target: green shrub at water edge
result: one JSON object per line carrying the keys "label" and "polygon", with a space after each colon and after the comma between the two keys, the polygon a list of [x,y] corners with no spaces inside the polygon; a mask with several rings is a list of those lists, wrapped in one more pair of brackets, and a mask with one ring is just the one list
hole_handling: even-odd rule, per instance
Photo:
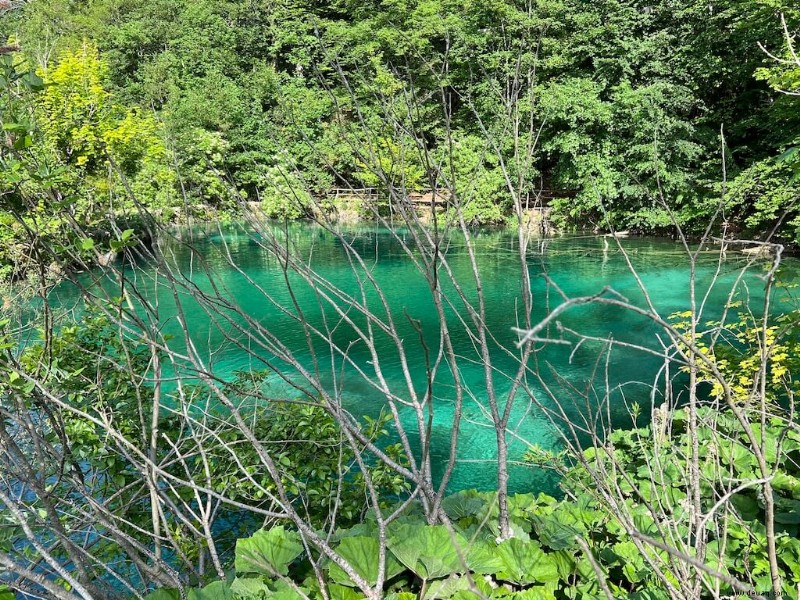
{"label": "green shrub at water edge", "polygon": [[[615,598],[657,599],[670,597],[638,547],[614,513],[603,508],[588,468],[580,466],[569,468],[563,486],[568,497],[560,501],[545,495],[516,495],[509,500],[514,538],[498,542],[497,507],[493,493],[465,491],[445,499],[443,507],[453,526],[427,525],[420,510],[412,505],[388,527],[385,595],[394,598],[499,598],[564,599],[602,597],[599,580],[578,539],[587,543]],[[613,433],[604,451],[586,450],[585,457],[592,472],[601,472],[601,464],[612,459],[625,466],[625,474],[619,477],[624,502],[639,532],[668,544],[658,533],[666,519],[679,531],[688,532],[686,504],[685,412],[674,414],[674,436],[658,443],[659,460],[665,467],[662,473],[652,472],[656,449],[650,428]],[[318,582],[309,568],[298,534],[279,525],[237,542],[234,580],[229,583],[213,583],[214,589],[239,599],[278,598],[323,597]],[[755,485],[732,495],[725,517],[712,519],[707,527],[718,534],[711,536],[706,559],[708,566],[763,591],[770,586],[764,525],[764,506]],[[800,583],[800,541],[797,537],[800,520],[800,432],[786,430],[786,421],[774,417],[766,429],[767,439],[781,440],[784,452],[771,454],[777,507],[779,566],[788,598]],[[720,469],[741,480],[757,479],[755,459],[746,449],[746,443],[731,417],[703,408],[700,420],[716,419],[718,430],[702,429],[700,439],[707,457],[702,467],[705,481],[714,481]],[[376,582],[379,546],[375,518],[368,514],[361,524],[335,532],[332,547],[371,585]],[[328,597],[354,600],[364,596],[337,565],[323,561]],[[707,484],[702,491],[705,511],[716,502],[721,491]],[[648,554],[666,560],[667,552],[650,546]],[[654,504],[660,507],[657,522],[650,507]],[[212,590],[196,590],[198,600]]]}

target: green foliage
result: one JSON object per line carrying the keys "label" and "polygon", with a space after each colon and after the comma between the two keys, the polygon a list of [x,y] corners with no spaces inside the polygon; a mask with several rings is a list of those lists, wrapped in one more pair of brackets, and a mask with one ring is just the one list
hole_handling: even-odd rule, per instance
{"label": "green foliage", "polygon": [[174,155],[177,173],[182,182],[182,190],[187,196],[189,209],[202,210],[203,206],[217,206],[234,208],[239,195],[234,185],[228,181],[224,173],[226,166],[226,156],[230,149],[230,144],[220,132],[211,131],[198,127],[188,127],[175,134],[176,151]]}
{"label": "green foliage", "polygon": [[[704,227],[718,204],[720,125],[724,131],[731,189],[729,220],[756,233],[765,232],[787,205],[793,186],[781,179],[788,168],[796,173],[800,162],[780,154],[799,145],[800,119],[796,98],[774,91],[795,89],[797,68],[776,13],[784,13],[790,37],[798,29],[798,12],[790,3],[766,0],[749,3],[724,0],[711,7],[701,0],[645,7],[635,0],[552,0],[529,9],[509,1],[467,6],[457,2],[273,4],[176,0],[101,1],[88,6],[34,1],[7,21],[33,56],[46,56],[40,36],[55,40],[55,58],[42,73],[53,83],[36,103],[46,140],[20,132],[16,144],[32,144],[38,155],[57,153],[48,161],[66,167],[59,190],[86,212],[103,211],[110,187],[116,190],[115,207],[124,193],[100,179],[108,153],[133,182],[141,201],[169,219],[176,215],[178,179],[190,214],[205,215],[204,204],[231,210],[242,200],[260,201],[266,214],[278,218],[308,217],[310,194],[323,194],[332,187],[399,187],[413,192],[444,183],[457,193],[468,224],[502,223],[508,217],[511,200],[502,168],[525,193],[543,187],[571,192],[552,202],[556,219],[563,224],[665,230],[676,218],[688,230]],[[784,63],[767,61],[757,44],[763,44]]]}
{"label": "green foliage", "polygon": [[[763,235],[783,218],[799,237],[800,121],[796,93],[800,79],[790,43],[800,17],[795,6],[776,0],[662,3],[645,6],[637,0],[554,0],[527,6],[512,2],[249,2],[198,0],[101,0],[86,3],[34,0],[2,20],[3,33],[18,31],[26,56],[0,56],[2,142],[0,148],[0,277],[19,276],[28,266],[49,264],[49,248],[70,248],[86,259],[106,250],[124,250],[140,239],[137,228],[124,226],[119,237],[107,230],[107,220],[144,205],[163,223],[185,206],[187,214],[205,214],[205,207],[235,208],[241,200],[259,201],[268,216],[293,219],[309,216],[312,197],[337,183],[417,191],[442,182],[457,195],[465,222],[476,225],[505,221],[510,203],[507,178],[529,192],[545,185],[570,192],[552,206],[563,222],[662,229],[675,217],[690,229],[705,227],[720,195],[720,127],[725,135],[728,180],[724,198],[727,219]],[[616,595],[643,598],[664,591],[614,517],[595,509],[590,476],[577,466],[564,484],[572,502],[523,495],[512,500],[513,539],[497,542],[497,510],[490,495],[464,492],[444,502],[454,528],[423,523],[411,510],[389,528],[386,596],[449,597],[592,597],[601,595],[595,573],[574,540],[586,539]],[[22,352],[21,367],[1,372],[3,398],[47,415],[43,436],[63,453],[40,473],[42,488],[63,499],[90,488],[130,522],[124,532],[139,541],[150,501],[120,448],[148,439],[144,416],[153,410],[152,349],[134,344],[100,314],[89,314]],[[365,482],[357,460],[360,448],[350,446],[325,405],[287,402],[255,403],[259,374],[229,382],[225,393],[247,405],[254,433],[281,468],[275,483],[249,440],[220,414],[220,444],[180,467],[193,475],[209,470],[216,492],[261,506],[282,486],[294,507],[316,525],[367,523],[337,532],[336,548],[367,581],[376,581],[380,543],[364,512]],[[736,402],[746,406],[761,364],[752,348],[760,343],[767,356],[767,394],[776,414],[759,433],[781,442],[788,453],[769,452],[778,509],[780,565],[788,585],[799,582],[797,438],[780,417],[780,404],[797,386],[789,376],[796,367],[797,348],[776,334],[790,322],[772,324],[762,340],[749,319],[725,326],[725,344],[696,340],[729,382]],[[685,418],[678,412],[675,432],[656,449],[653,429],[615,433],[608,449],[584,455],[591,465],[621,460],[628,477],[620,484],[639,528],[655,536],[659,527],[642,502],[657,497],[675,524],[685,524]],[[283,524],[237,544],[237,579],[191,591],[190,597],[296,597],[299,590],[317,596],[298,536]],[[766,574],[762,500],[753,486],[731,496],[735,518],[711,545],[719,569],[762,585]],[[740,431],[721,414],[719,433],[703,428],[703,442],[718,462],[702,465],[708,481],[717,481],[720,469],[741,478],[755,478],[755,465]],[[96,524],[86,525],[73,504],[63,503],[57,524],[96,535],[100,553],[112,558],[118,550]],[[387,508],[408,490],[407,482],[383,465],[366,464]],[[360,596],[342,569],[330,561],[324,565],[334,599]],[[53,410],[32,384],[33,376],[91,418]],[[191,437],[165,418],[161,434],[188,457],[199,456]],[[185,557],[205,556],[186,526],[173,525]],[[699,369],[711,399],[721,399],[721,384],[708,368]],[[386,437],[386,418],[363,425],[368,438]],[[109,440],[100,424],[111,416],[123,439]],[[244,480],[229,459],[232,444],[251,478]],[[784,63],[765,58],[755,42],[764,42]],[[670,457],[662,474],[650,472],[653,459]],[[703,491],[707,508],[721,492],[707,484]],[[34,493],[30,521],[40,527],[37,499]],[[787,40],[780,29],[779,11],[787,15]],[[211,391],[198,385],[196,399],[207,399]],[[530,162],[521,155],[536,143]],[[87,232],[76,237],[73,222]]]}
{"label": "green foliage", "polygon": [[280,526],[268,531],[260,531],[249,538],[238,540],[236,546],[236,560],[235,567],[237,572],[247,574],[253,573],[271,576],[287,575],[288,571],[288,565],[296,559],[303,551],[303,547],[296,533],[286,531]]}
{"label": "green foliage", "polygon": [[[598,508],[590,493],[584,493],[575,500],[559,501],[547,496],[517,495],[512,498],[513,521],[519,536],[500,542],[495,538],[497,510],[494,494],[466,491],[447,498],[444,505],[452,522],[451,526],[429,525],[410,507],[387,531],[384,597],[467,598],[588,598],[602,594],[595,571],[575,540],[580,537],[588,543],[612,593],[629,597],[665,598],[665,591],[637,548],[626,536],[614,516]],[[270,540],[278,549],[259,543],[257,556],[251,544],[237,546],[237,576],[229,587],[235,598],[248,600],[286,593],[295,598],[296,591],[276,574],[252,576],[251,561],[268,564],[276,551],[294,543],[295,535],[281,527],[258,533],[251,539]],[[369,520],[362,525],[336,531],[334,538],[341,540],[333,549],[370,585],[376,584],[380,547],[377,530]],[[333,560],[323,562],[327,578],[326,591],[332,598],[359,598],[364,593]],[[286,566],[288,576],[300,590],[314,598],[322,597],[318,581],[307,577],[307,563],[292,551],[280,564]],[[639,511],[639,524],[647,529],[647,509]],[[246,546],[247,556],[240,554]]]}
{"label": "green foliage", "polygon": [[[354,450],[348,443],[335,418],[322,405],[288,401],[272,401],[266,407],[259,398],[259,385],[266,373],[242,373],[226,386],[225,392],[242,405],[242,409],[252,420],[251,429],[263,447],[267,449],[280,470],[280,483],[294,507],[314,524],[320,527],[333,518],[339,523],[353,522],[361,517],[366,503],[366,484],[357,464]],[[236,501],[269,505],[268,494],[277,494],[276,484],[255,448],[244,438],[240,429],[229,415],[219,413],[218,417],[223,424],[219,433],[220,446],[204,450],[209,464],[197,461],[192,466],[199,474],[209,467],[216,491]],[[403,478],[381,463],[369,464],[374,485],[386,503],[407,491],[409,485]],[[370,439],[379,440],[387,435],[386,427],[391,415],[383,415],[375,420],[366,419],[364,432]],[[206,402],[208,391],[201,387],[194,391],[194,402]],[[402,454],[398,446],[390,445],[385,449],[389,455],[402,462]],[[243,479],[239,465],[243,465],[252,478]],[[229,448],[236,448],[237,463],[232,463]]]}
{"label": "green foliage", "polygon": [[[46,69],[33,73],[26,60],[2,56],[5,73],[0,82],[5,86],[6,103],[1,124],[15,143],[0,150],[3,173],[0,181],[7,190],[0,210],[14,212],[0,215],[9,225],[0,254],[0,270],[14,263],[13,276],[20,276],[35,263],[46,264],[59,259],[59,248],[69,244],[75,225],[82,227],[97,245],[99,253],[107,250],[109,215],[125,220],[124,215],[141,205],[159,212],[166,221],[172,214],[165,210],[177,202],[175,173],[168,165],[168,157],[157,120],[138,109],[123,107],[108,89],[108,67],[93,45],[84,43],[79,50],[65,52]],[[91,262],[93,247],[84,246],[83,257]]]}
{"label": "green foliage", "polygon": [[[723,324],[718,322],[708,322],[709,331],[697,335],[692,341],[706,359],[697,366],[698,376],[700,380],[710,385],[709,395],[721,401],[729,393],[733,401],[746,406],[752,404],[757,383],[763,378],[765,383],[766,401],[777,407],[786,401],[787,397],[800,391],[800,384],[793,375],[800,372],[800,352],[798,310],[790,310],[780,315],[766,326],[756,321],[752,314],[740,313]],[[691,315],[685,312],[672,315],[676,329],[690,337],[691,325],[685,319]],[[728,307],[734,311],[743,304],[737,300]]]}
{"label": "green foliage", "polygon": [[[244,436],[227,411],[214,414],[218,432],[213,441],[197,439],[170,407],[173,400],[155,391],[154,350],[139,342],[134,325],[123,332],[108,315],[120,312],[123,301],[82,313],[79,322],[66,323],[40,343],[30,343],[21,353],[16,367],[0,363],[0,403],[6,412],[13,406],[20,419],[33,419],[40,433],[38,445],[46,444],[48,461],[36,457],[36,447],[21,434],[18,442],[40,467],[22,483],[31,517],[28,525],[33,534],[45,540],[56,525],[67,531],[88,531],[93,555],[112,562],[125,554],[114,537],[106,534],[106,521],[86,521],[85,508],[74,498],[93,498],[103,503],[104,514],[118,521],[115,527],[144,547],[153,542],[147,531],[151,521],[151,496],[142,478],[147,475],[130,457],[131,448],[149,448],[153,411],[160,410],[157,426],[160,441],[152,459],[173,477],[209,478],[219,495],[254,506],[272,505],[268,495],[276,492],[276,485],[261,461],[258,451]],[[240,402],[262,449],[270,454],[279,468],[280,482],[293,505],[312,523],[321,526],[334,516],[340,524],[352,523],[364,514],[366,491],[364,477],[355,460],[355,450],[348,446],[334,418],[320,405],[272,401],[268,407],[254,403],[261,377],[248,373],[226,385],[225,393]],[[277,527],[236,543],[236,570],[249,575],[285,575],[288,567],[304,550],[296,533]],[[200,559],[207,550],[193,533],[203,528],[200,520],[187,522],[170,508],[194,501],[196,491],[171,482],[161,514],[184,561]],[[407,481],[383,465],[373,465],[366,458],[376,490],[388,505],[408,489]],[[0,518],[9,525],[1,527],[0,546],[9,551],[23,535],[18,522],[3,509]],[[386,416],[365,422],[364,435],[378,442],[386,433]],[[247,515],[222,507],[217,509],[211,521],[233,519],[247,527]],[[239,529],[226,527],[216,543],[232,551]],[[64,542],[51,544],[50,552],[67,566],[73,562]],[[120,249],[135,242],[133,230],[128,229],[112,242]],[[219,583],[195,592],[197,598],[213,597],[227,587]],[[6,321],[0,324],[0,349],[5,353],[16,345],[5,340]],[[20,466],[8,465],[0,474],[5,480],[18,476]],[[386,452],[402,462],[398,448],[389,446]],[[69,409],[50,404],[49,397],[68,403]],[[209,391],[199,386],[194,391],[196,401]],[[175,451],[185,457],[177,463],[170,458]],[[231,460],[230,448],[236,448],[236,461]],[[20,556],[24,564],[36,557]],[[56,510],[56,522],[48,510]],[[251,476],[242,478],[242,468]]]}
{"label": "green foliage", "polygon": [[383,189],[388,185],[396,189],[415,191],[420,190],[425,183],[424,179],[425,173],[420,161],[419,151],[412,141],[406,140],[397,141],[387,137],[381,137],[364,145],[360,152],[360,157],[356,163],[358,170],[353,174],[365,187],[377,187]]}
{"label": "green foliage", "polygon": [[477,135],[458,136],[449,147],[439,149],[437,153],[438,162],[442,165],[442,179],[454,188],[461,207],[461,215],[468,224],[473,225],[495,224],[505,222],[508,213],[507,184],[497,156],[488,142]]}
{"label": "green foliage", "polygon": [[[688,415],[681,411],[673,415],[673,436],[660,440],[649,428],[613,433],[606,448],[586,453],[592,469],[610,466],[612,461],[624,465],[627,476],[621,484],[625,500],[641,520],[638,527],[653,523],[646,506],[655,502],[680,532],[689,532],[691,518],[684,505],[689,488],[686,467],[690,445],[687,430]],[[758,589],[770,589],[764,522],[764,505],[759,486],[745,486],[730,497],[728,517],[718,516],[707,526],[711,539],[706,560],[716,568],[752,584]],[[796,460],[800,439],[796,432],[787,430],[785,418],[771,417],[763,431],[767,444],[766,456],[775,482],[777,537],[779,546],[786,549],[779,554],[779,565],[786,590],[794,590],[800,582],[796,566],[800,545],[795,544],[798,530],[797,507],[800,500],[800,467]],[[749,440],[732,414],[720,414],[713,408],[703,408],[697,417],[702,425],[698,435],[703,453],[701,467],[703,511],[708,511],[720,495],[720,476],[729,473],[739,481],[754,481],[760,478],[756,459],[749,447]],[[612,550],[629,569],[636,567],[637,576],[648,571],[629,542],[626,547],[614,546]],[[563,485],[568,489],[590,491],[594,485],[588,471],[581,467],[573,470]],[[753,424],[758,436],[763,435],[760,426]],[[655,469],[658,464],[665,466],[663,470]],[[650,524],[652,534],[657,530]]]}
{"label": "green foliage", "polygon": [[[708,515],[704,561],[709,567],[753,586],[756,590],[771,589],[771,575],[767,556],[766,517],[759,462],[751,450],[751,441],[737,417],[711,404],[723,394],[709,367],[700,365],[698,378],[709,382],[709,402],[697,410],[698,427],[690,436],[688,412],[676,409],[669,416],[658,414],[652,427],[612,432],[602,445],[585,450],[581,459],[570,461],[563,455],[546,457],[552,466],[559,461],[566,474],[561,485],[569,497],[560,501],[544,495],[518,495],[508,499],[513,538],[498,539],[498,509],[494,494],[465,491],[443,500],[442,507],[450,521],[449,526],[425,523],[413,503],[388,527],[385,544],[386,570],[384,593],[388,596],[412,595],[429,598],[473,598],[477,589],[484,597],[567,598],[597,597],[601,592],[596,570],[602,571],[605,584],[615,597],[668,598],[668,591],[647,560],[669,561],[667,551],[649,544],[646,551],[628,535],[628,524],[606,508],[598,493],[597,477],[608,477],[620,493],[617,497],[638,532],[669,545],[690,535],[695,522],[689,509],[691,437],[695,435],[702,450],[699,466],[701,511]],[[771,475],[780,575],[787,595],[800,585],[800,517],[800,435],[780,405],[786,394],[798,392],[790,373],[797,371],[796,313],[789,313],[764,331],[747,314],[725,326],[721,335],[701,334],[693,342],[732,386],[733,400],[746,415],[755,410],[750,426],[760,442]],[[370,586],[376,584],[381,547],[376,526],[369,516],[362,524],[334,532],[335,549]],[[237,578],[231,588],[244,600],[272,593],[281,583],[274,574],[255,580],[237,564],[240,577],[247,575],[246,586]],[[327,591],[333,597],[357,597],[363,592],[334,561],[326,562]],[[316,580],[304,579],[307,567],[298,547],[281,561],[287,575],[314,597],[322,596]],[[758,407],[747,404],[761,363],[766,364],[767,389],[772,409],[761,426]],[[271,539],[276,548],[260,548],[265,562],[295,535],[280,528],[256,534],[259,539]],[[688,314],[674,314],[677,329],[689,333]],[[578,541],[582,539],[592,554],[593,566]],[[719,323],[710,323],[711,331],[719,332]],[[723,584],[721,592],[733,592]]]}
{"label": "green foliage", "polygon": [[[77,168],[83,176],[98,176],[93,181],[94,193],[106,193],[113,190],[114,182],[107,183],[109,165],[119,170],[118,174],[131,179],[133,189],[145,204],[152,206],[162,206],[174,200],[175,177],[166,164],[166,150],[159,134],[159,126],[153,117],[143,114],[135,108],[129,109],[118,104],[108,89],[108,64],[100,58],[97,48],[87,42],[77,51],[63,53],[55,67],[42,71],[46,89],[37,102],[37,112],[44,136],[44,142],[55,150],[63,163]],[[95,202],[91,195],[86,199],[91,207]]]}
{"label": "green foliage", "polygon": [[464,561],[458,554],[457,548],[467,548],[468,544],[466,538],[459,534],[449,532],[445,526],[434,526],[422,528],[408,524],[401,524],[393,530],[388,544],[396,558],[418,577],[425,580],[441,578],[457,573],[463,573],[466,568]]}
{"label": "green foliage", "polygon": [[271,167],[265,169],[258,179],[257,188],[260,192],[260,207],[264,214],[270,218],[287,219],[295,219],[310,215],[312,199],[304,182],[293,172],[284,167]]}
{"label": "green foliage", "polygon": [[[336,553],[353,567],[356,573],[371,585],[375,585],[378,579],[379,567],[380,544],[376,538],[371,536],[354,536],[344,538],[336,548]],[[331,561],[328,567],[331,580],[343,586],[355,587],[355,584],[340,566]],[[403,571],[403,567],[393,554],[389,554],[384,568],[386,578],[391,578]]]}

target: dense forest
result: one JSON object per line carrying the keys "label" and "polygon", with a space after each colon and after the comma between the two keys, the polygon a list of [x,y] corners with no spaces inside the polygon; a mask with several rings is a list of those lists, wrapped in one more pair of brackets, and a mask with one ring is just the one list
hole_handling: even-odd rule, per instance
{"label": "dense forest", "polygon": [[[792,598],[800,595],[800,434],[796,414],[800,342],[796,263],[785,257],[800,241],[800,6],[790,0],[326,0],[0,0],[0,599],[295,600],[507,600]],[[491,486],[452,484],[465,462],[490,474]],[[559,233],[582,232],[560,244],[528,219],[542,207]],[[536,473],[540,484],[514,494],[513,472]],[[649,247],[624,238],[637,233],[674,238]],[[466,445],[486,446],[477,460],[460,453]],[[536,426],[549,445],[522,436]]]}
{"label": "dense forest", "polygon": [[[665,233],[675,219],[689,230],[700,231],[721,204],[726,226],[750,236],[765,236],[781,220],[783,237],[796,240],[797,154],[800,118],[794,90],[799,76],[788,46],[800,20],[796,6],[776,0],[672,1],[666,2],[557,0],[533,3],[373,2],[137,1],[95,0],[88,2],[30,2],[6,15],[0,27],[9,44],[22,50],[4,55],[3,119],[8,151],[3,152],[4,211],[25,205],[42,233],[61,228],[48,205],[66,200],[80,224],[97,225],[109,209],[121,211],[130,200],[117,176],[109,176],[109,163],[117,167],[141,202],[167,219],[233,208],[243,199],[260,202],[269,215],[296,218],[309,211],[308,194],[322,195],[334,188],[371,188],[388,178],[410,192],[451,188],[458,175],[471,174],[458,193],[471,195],[467,218],[474,224],[501,223],[509,219],[512,191],[535,203],[543,191],[561,228],[633,229]],[[5,228],[2,261],[5,274],[19,251],[13,226]],[[378,160],[380,177],[364,166],[368,156]],[[32,79],[17,78],[29,69]]]}

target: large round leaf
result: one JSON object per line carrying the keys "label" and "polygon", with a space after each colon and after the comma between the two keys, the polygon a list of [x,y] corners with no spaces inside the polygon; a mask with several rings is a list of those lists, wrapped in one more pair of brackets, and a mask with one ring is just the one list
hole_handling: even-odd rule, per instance
{"label": "large round leaf", "polygon": [[468,550],[468,543],[462,534],[452,533],[444,526],[422,526],[401,525],[391,529],[389,539],[389,548],[400,561],[422,579],[431,579],[445,577],[455,573],[463,573],[468,569],[461,557],[466,557]]}
{"label": "large round leaf", "polygon": [[[375,585],[378,578],[378,573],[380,550],[380,544],[376,538],[363,536],[356,536],[343,539],[336,551],[355,571],[359,575],[371,585]],[[338,583],[348,586],[354,585],[347,573],[338,565],[332,562],[329,565],[329,573],[332,579]],[[389,579],[403,571],[403,567],[390,552],[386,551],[385,572],[385,579]]]}
{"label": "large round leaf", "polygon": [[517,539],[511,539],[503,542],[498,546],[498,555],[503,565],[503,569],[498,574],[498,578],[517,584],[544,583],[555,582],[559,580],[557,565],[541,548],[536,542]]}
{"label": "large round leaf", "polygon": [[259,531],[249,538],[241,539],[237,541],[235,553],[235,568],[238,573],[256,573],[271,576],[288,574],[288,565],[296,559],[304,550],[297,533],[285,530],[282,525],[267,531]]}

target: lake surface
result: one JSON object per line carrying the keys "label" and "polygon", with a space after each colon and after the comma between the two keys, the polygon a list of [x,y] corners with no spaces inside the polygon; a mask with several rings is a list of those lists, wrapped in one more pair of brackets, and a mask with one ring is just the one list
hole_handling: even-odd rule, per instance
{"label": "lake surface", "polygon": [[[263,238],[238,226],[193,231],[181,235],[191,246],[166,239],[161,246],[184,281],[208,293],[214,290],[277,337],[306,368],[311,368],[311,353],[304,330],[295,319],[298,310],[316,327],[328,326],[338,347],[346,349],[351,365],[318,340],[314,344],[323,384],[356,416],[380,414],[387,402],[370,382],[376,375],[372,357],[357,335],[302,277],[292,273],[285,274],[277,258],[262,247]],[[519,461],[530,443],[555,452],[562,448],[561,428],[542,411],[558,406],[578,424],[598,406],[590,387],[609,391],[612,401],[606,416],[615,426],[631,427],[633,404],[641,406],[639,423],[645,422],[652,409],[651,384],[658,378],[663,359],[640,351],[618,348],[598,364],[604,346],[597,341],[576,347],[558,344],[539,345],[533,361],[542,381],[529,377],[530,393],[518,398],[512,413],[511,460]],[[128,271],[142,295],[157,304],[164,331],[172,334],[175,350],[186,349],[177,316],[180,304],[192,342],[215,375],[229,379],[235,372],[270,367],[269,394],[276,398],[297,398],[300,392],[286,381],[308,388],[294,369],[258,345],[258,337],[242,318],[223,308],[232,321],[211,319],[207,310],[184,293],[175,294],[163,281],[156,286],[152,268],[143,262]],[[642,293],[615,241],[591,236],[553,238],[531,242],[526,262],[531,278],[534,324],[562,301],[547,277],[569,297],[597,294],[607,285],[639,306],[645,307]],[[428,286],[400,243],[410,239],[408,232],[362,227],[346,231],[346,240],[356,249],[385,295],[406,349],[414,387],[420,392],[426,387],[425,351],[412,322],[418,323],[428,348],[435,353],[438,342],[438,322]],[[459,371],[468,393],[457,453],[458,464],[449,487],[452,492],[463,488],[495,489],[495,435],[486,412],[486,380],[478,349],[460,320],[468,318],[451,285],[444,286],[453,303],[446,317],[459,362]],[[511,385],[502,373],[513,373],[517,366],[513,348],[519,336],[511,329],[522,321],[520,260],[516,235],[501,231],[476,231],[472,237],[486,301],[486,325],[497,341],[493,352],[495,384],[501,395]],[[689,272],[687,255],[679,243],[655,239],[630,239],[621,242],[662,317],[689,308]],[[730,250],[724,261],[713,247],[701,255],[697,268],[698,298],[709,291],[702,322],[718,317],[734,283],[739,279],[740,298],[746,294],[757,311],[764,299],[763,264],[752,264],[742,277],[748,259]],[[353,266],[341,238],[317,226],[293,224],[284,232],[295,253],[320,278],[357,297],[366,272]],[[585,305],[568,310],[559,319],[565,326],[591,336],[658,348],[657,329],[644,317],[613,306]],[[433,383],[435,411],[432,426],[434,470],[440,473],[447,455],[453,420],[453,375],[443,368]],[[451,235],[445,253],[449,268],[467,296],[475,298],[475,283],[463,235]],[[387,335],[376,334],[381,371],[391,389],[400,397],[408,395],[398,352]],[[511,470],[513,492],[554,491],[557,481],[553,472],[518,464]],[[53,301],[62,307],[80,303],[80,294],[75,286],[65,284],[54,291]],[[386,317],[375,293],[367,290],[362,300]],[[114,295],[119,281],[112,277],[93,287]],[[405,427],[415,436],[416,426],[412,410],[400,412]],[[191,379],[192,373],[176,363],[171,374]],[[352,313],[355,323],[364,324],[364,319]],[[787,260],[784,272],[797,268]],[[560,337],[553,327],[548,335]]]}

